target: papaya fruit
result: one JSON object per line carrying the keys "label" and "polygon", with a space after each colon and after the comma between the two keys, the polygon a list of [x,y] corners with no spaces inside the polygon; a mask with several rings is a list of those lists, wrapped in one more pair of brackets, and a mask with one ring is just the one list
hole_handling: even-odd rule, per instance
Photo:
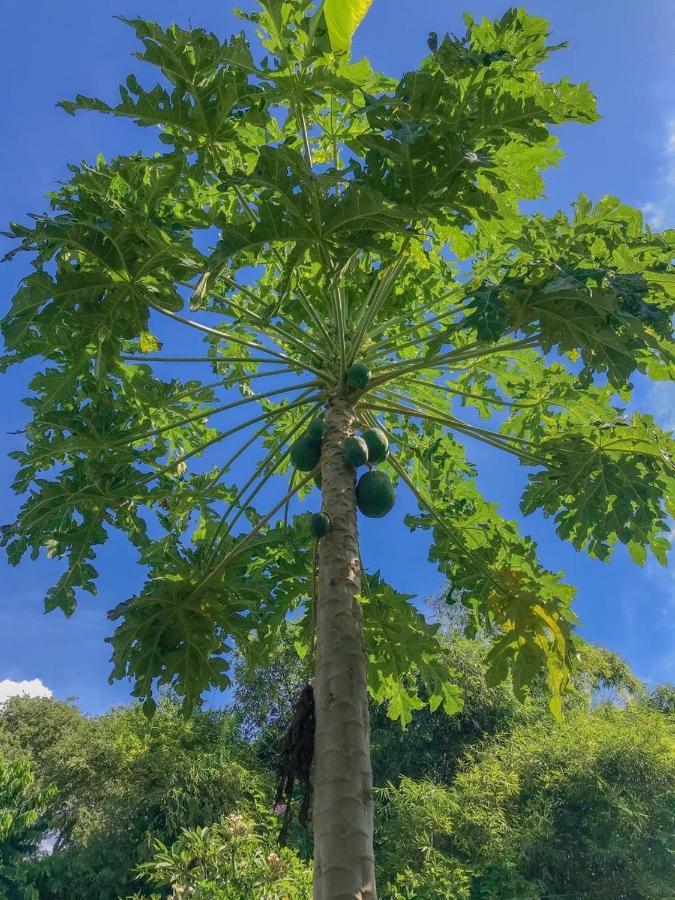
{"label": "papaya fruit", "polygon": [[297,439],[293,445],[291,450],[290,457],[291,462],[295,468],[302,472],[310,472],[319,463],[321,452],[321,443],[306,433]]}
{"label": "papaya fruit", "polygon": [[369,458],[367,445],[361,437],[355,436],[351,436],[344,441],[343,454],[346,464],[352,468],[357,468],[367,463]]}
{"label": "papaya fruit", "polygon": [[312,534],[316,539],[320,539],[326,536],[329,532],[331,528],[330,518],[322,512],[312,514],[310,525],[310,529]]}
{"label": "papaya fruit", "polygon": [[347,369],[346,376],[347,384],[354,389],[362,389],[366,387],[370,379],[370,368],[363,362],[356,361]]}
{"label": "papaya fruit", "polygon": [[307,433],[312,439],[319,441],[323,440],[325,429],[325,417],[322,412],[313,419],[308,428]]}
{"label": "papaya fruit", "polygon": [[390,479],[386,474],[380,471],[370,471],[362,475],[357,484],[356,491],[358,509],[367,517],[374,518],[381,518],[391,511],[395,502],[395,491]]}
{"label": "papaya fruit", "polygon": [[361,436],[368,449],[368,460],[371,465],[375,465],[386,460],[389,452],[389,443],[385,434],[380,429],[372,428],[364,431]]}

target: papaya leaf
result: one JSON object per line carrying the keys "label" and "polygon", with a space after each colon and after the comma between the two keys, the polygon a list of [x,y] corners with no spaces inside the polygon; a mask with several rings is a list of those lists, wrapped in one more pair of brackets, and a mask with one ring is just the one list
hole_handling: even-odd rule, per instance
{"label": "papaya leaf", "polygon": [[646,549],[650,549],[659,562],[665,566],[669,546],[669,519],[675,509],[675,442],[646,416],[635,415],[632,419],[605,423],[591,430],[552,437],[546,441],[546,452],[551,461],[543,471],[531,474],[520,506],[526,515],[538,509],[555,518],[558,534],[569,540],[579,549],[585,548],[593,555],[606,559],[617,542],[628,545],[634,558],[644,563]]}
{"label": "papaya leaf", "polygon": [[324,0],[323,7],[332,48],[336,51],[346,51],[350,49],[353,36],[370,8],[372,0]]}
{"label": "papaya leaf", "polygon": [[[441,705],[448,715],[461,711],[463,704],[460,687],[452,680],[455,673],[447,670],[442,661],[443,646],[437,636],[438,625],[427,623],[422,615],[408,602],[414,598],[399,593],[382,580],[379,572],[366,577],[365,589],[359,598],[364,610],[364,640],[369,660],[369,690],[376,702],[386,702],[389,717],[400,722],[404,730],[411,721],[413,712],[428,704],[432,712]],[[420,697],[420,687],[425,690],[426,701]]]}

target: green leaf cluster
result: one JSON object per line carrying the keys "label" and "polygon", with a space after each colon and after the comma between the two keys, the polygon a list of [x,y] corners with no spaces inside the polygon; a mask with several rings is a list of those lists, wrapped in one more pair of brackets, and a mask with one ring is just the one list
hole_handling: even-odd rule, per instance
{"label": "green leaf cluster", "polygon": [[36,786],[34,773],[25,757],[10,759],[0,752],[0,890],[2,896],[19,900],[38,900],[39,895],[35,885],[35,874],[30,863],[30,856],[35,854],[47,830],[46,810],[53,792]]}
{"label": "green leaf cluster", "polygon": [[[450,887],[458,897],[543,899],[552,893],[599,894],[603,900],[623,895],[655,900],[667,895],[670,882],[674,734],[668,684],[648,694],[623,661],[598,647],[583,646],[573,674],[574,690],[566,695],[566,720],[558,725],[546,712],[544,683],[536,682],[526,703],[518,702],[508,681],[492,688],[485,679],[490,642],[445,636],[437,670],[462,685],[464,708],[449,718],[441,708],[417,710],[405,732],[387,714],[387,703],[371,702],[380,891],[385,899],[445,898]],[[45,698],[11,698],[0,711],[0,756],[9,775],[0,791],[0,821],[10,822],[12,863],[1,870],[5,892],[34,886],[38,897],[100,900],[165,891],[171,881],[211,900],[307,892],[312,839],[295,825],[290,830],[291,848],[281,852],[275,843],[279,822],[270,807],[278,742],[306,673],[293,645],[298,629],[288,629],[271,661],[242,660],[237,672],[237,691],[229,711],[197,710],[185,717],[176,701],[164,698],[151,719],[137,703],[96,717],[83,715],[72,705]],[[32,860],[36,845],[47,830],[55,840],[53,854]],[[6,830],[1,863],[8,859]],[[139,863],[148,879],[138,881]]]}

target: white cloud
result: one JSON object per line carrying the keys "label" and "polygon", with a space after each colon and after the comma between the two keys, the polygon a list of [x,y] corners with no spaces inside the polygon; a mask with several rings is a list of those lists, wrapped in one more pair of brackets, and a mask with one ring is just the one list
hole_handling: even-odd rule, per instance
{"label": "white cloud", "polygon": [[16,681],[9,679],[0,680],[0,706],[11,697],[16,696],[45,697],[52,698],[52,691],[44,685],[40,679],[36,678],[35,679]]}
{"label": "white cloud", "polygon": [[665,122],[665,134],[661,154],[662,162],[657,173],[655,191],[657,195],[644,204],[642,208],[647,220],[654,230],[673,227],[675,223],[675,114]]}

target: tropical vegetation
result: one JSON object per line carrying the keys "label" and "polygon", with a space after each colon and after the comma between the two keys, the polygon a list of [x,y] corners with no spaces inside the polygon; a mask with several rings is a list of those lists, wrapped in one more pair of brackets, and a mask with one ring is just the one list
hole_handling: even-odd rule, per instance
{"label": "tropical vegetation", "polygon": [[[619,657],[586,645],[561,724],[550,717],[543,684],[522,704],[508,683],[490,688],[486,680],[488,644],[457,637],[444,638],[444,661],[465,687],[463,711],[450,718],[441,710],[421,710],[405,732],[387,716],[385,706],[371,702],[378,880],[383,898],[544,899],[556,894],[604,900],[661,900],[672,891],[672,836],[675,824],[675,721],[663,698],[673,691],[666,685],[648,692]],[[250,671],[242,660],[232,707],[222,711],[197,710],[185,718],[177,701],[166,697],[150,720],[138,704],[93,717],[83,716],[74,705],[41,698],[13,698],[0,710],[0,753],[4,771],[21,772],[19,792],[0,794],[2,884],[8,897],[54,900],[117,900],[129,897],[197,897],[203,900],[297,900],[311,896],[312,831],[291,821],[285,847],[278,845],[283,813],[274,802],[280,740],[291,718],[300,672],[291,634],[269,669]]]}

